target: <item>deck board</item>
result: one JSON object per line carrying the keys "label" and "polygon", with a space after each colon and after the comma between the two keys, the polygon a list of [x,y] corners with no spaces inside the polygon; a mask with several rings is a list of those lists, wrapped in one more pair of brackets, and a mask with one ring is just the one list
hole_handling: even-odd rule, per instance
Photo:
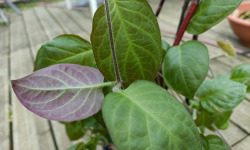
{"label": "deck board", "polygon": [[[53,142],[48,125],[47,120],[41,118],[30,112],[22,105],[20,103],[12,91],[12,95],[13,127],[13,136],[14,146],[13,146],[15,150],[42,150],[45,148],[49,150],[53,150],[54,148]],[[28,37],[25,37],[26,33],[25,32],[25,28],[22,17],[13,15],[11,18],[11,22],[10,28],[11,32],[10,43],[11,54],[10,58],[11,60],[11,79],[17,79],[25,76],[32,72],[33,68],[33,63],[32,58],[29,47],[27,45],[29,45],[28,41]],[[17,45],[21,43],[26,43],[26,46],[27,47],[19,48]],[[18,50],[15,49],[18,48]]]}
{"label": "deck board", "polygon": [[1,86],[0,95],[0,121],[0,142],[1,140],[3,144],[0,144],[0,148],[1,150],[5,150],[9,149],[10,143],[10,137],[9,114],[9,110],[10,106],[9,105],[9,101],[8,78],[8,67],[9,69],[8,62],[8,41],[9,31],[7,27],[5,28],[0,28],[0,73],[0,88]]}

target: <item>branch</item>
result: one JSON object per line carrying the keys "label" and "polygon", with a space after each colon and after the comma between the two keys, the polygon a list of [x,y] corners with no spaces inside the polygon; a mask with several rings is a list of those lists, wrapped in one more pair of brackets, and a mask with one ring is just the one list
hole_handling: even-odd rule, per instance
{"label": "branch", "polygon": [[181,17],[180,18],[178,27],[177,32],[177,34],[179,30],[183,21],[184,17],[184,15],[188,7],[190,0],[185,0],[182,8]]}
{"label": "branch", "polygon": [[194,14],[199,3],[199,0],[192,0],[192,3],[188,12],[185,18],[182,23],[180,28],[178,32],[174,43],[173,46],[179,45],[180,42],[189,23],[191,19]]}
{"label": "branch", "polygon": [[113,34],[112,29],[111,20],[110,16],[109,5],[108,0],[105,0],[105,7],[107,19],[108,25],[109,35],[110,39],[111,51],[112,54],[114,67],[115,73],[117,84],[122,83],[122,80],[120,74],[118,65],[117,60],[115,49],[114,42]]}
{"label": "branch", "polygon": [[159,4],[158,8],[156,12],[156,17],[158,17],[161,11],[164,4],[165,0],[161,0]]}

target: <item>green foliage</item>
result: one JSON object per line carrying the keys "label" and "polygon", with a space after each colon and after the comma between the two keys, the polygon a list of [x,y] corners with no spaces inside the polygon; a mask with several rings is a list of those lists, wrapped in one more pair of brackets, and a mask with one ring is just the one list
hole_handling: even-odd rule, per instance
{"label": "green foliage", "polygon": [[219,137],[216,135],[210,135],[206,136],[206,138],[209,144],[209,150],[230,150],[230,149],[226,143]]}
{"label": "green foliage", "polygon": [[39,49],[38,53],[36,58],[34,71],[50,66],[56,64],[65,63],[76,64],[93,67],[95,66],[95,62],[92,51],[91,44],[87,41],[76,35],[66,34],[65,35],[61,35],[46,43]]}
{"label": "green foliage", "polygon": [[[153,12],[147,1],[141,0],[130,0],[126,1],[120,0],[109,0],[111,22],[112,28],[112,32],[114,39],[114,44],[119,70],[121,77],[124,82],[124,86],[126,87],[130,84],[136,80],[140,79],[144,79],[153,81],[160,66],[161,56],[161,37],[159,27],[157,21]],[[108,31],[107,18],[104,5],[97,10],[93,19],[93,27],[91,37],[92,46],[98,68],[106,78],[110,81],[114,81],[115,79],[113,60],[112,58],[110,36]]]}
{"label": "green foliage", "polygon": [[192,18],[190,23],[187,29],[187,32],[192,33],[190,34],[198,35],[206,31],[212,27],[217,24],[225,18],[237,8],[243,0],[201,0],[201,1],[193,17]]}
{"label": "green foliage", "polygon": [[206,80],[200,87],[197,92],[198,98],[199,96],[199,102],[201,103],[201,107],[208,112],[212,114],[220,113],[224,113],[225,112],[230,111],[234,108],[245,98],[246,94],[246,86],[240,83],[235,82],[227,79],[214,79],[210,80]]}
{"label": "green foliage", "polygon": [[181,45],[173,47],[168,51],[164,59],[162,67],[163,75],[167,85],[171,88],[185,96],[192,99],[193,98],[195,93],[205,78],[208,72],[209,62],[209,58],[207,48],[202,43],[195,41],[188,41]]}
{"label": "green foliage", "polygon": [[84,126],[82,122],[80,121],[75,121],[71,123],[67,123],[65,126],[66,130],[66,132],[68,136],[71,141],[77,140],[83,137],[84,136],[86,131],[84,130]]}
{"label": "green foliage", "polygon": [[250,92],[250,64],[241,64],[243,65],[236,66],[236,67],[232,69],[231,74],[231,75],[230,79],[235,81],[238,82],[242,83],[248,86],[247,91],[248,92]]}
{"label": "green foliage", "polygon": [[[166,41],[162,40],[157,20],[150,6],[146,0],[105,0],[105,4],[98,9],[93,19],[93,26],[91,36],[91,43],[75,35],[61,35],[44,44],[38,52],[35,63],[35,72],[28,76],[11,82],[14,90],[21,103],[33,112],[48,119],[74,122],[60,122],[65,125],[66,133],[71,141],[78,140],[84,136],[87,140],[72,146],[68,150],[95,150],[98,144],[106,145],[114,142],[115,146],[120,150],[162,150],[166,149],[173,150],[228,150],[229,148],[224,141],[215,135],[203,136],[206,128],[213,130],[215,126],[219,129],[226,129],[229,125],[229,119],[235,107],[245,98],[246,90],[250,91],[250,64],[240,65],[231,70],[231,75],[220,75],[215,79],[203,81],[207,76],[209,65],[209,58],[206,46],[198,41],[188,41],[176,46],[171,47]],[[187,31],[193,34],[201,34],[222,20],[240,4],[241,0],[201,0],[197,10],[190,23]],[[178,100],[168,93],[166,89],[172,92],[172,88],[178,95],[181,94],[190,99],[191,105],[185,103],[181,104]],[[115,72],[119,72],[123,81],[109,82],[116,80]],[[222,43],[222,47],[228,51],[228,44]],[[115,47],[112,55],[111,47]],[[118,67],[114,68],[116,60]]]}
{"label": "green foliage", "polygon": [[[118,91],[118,93],[112,93],[106,96],[104,101],[102,110],[104,119],[112,138],[118,149],[123,150],[142,150],[146,149],[157,150],[168,149],[175,150],[173,149],[188,150],[197,150],[201,149],[199,134],[189,114],[181,104],[166,91],[155,84],[148,81],[136,81],[125,90]],[[182,132],[179,132],[180,128]]]}

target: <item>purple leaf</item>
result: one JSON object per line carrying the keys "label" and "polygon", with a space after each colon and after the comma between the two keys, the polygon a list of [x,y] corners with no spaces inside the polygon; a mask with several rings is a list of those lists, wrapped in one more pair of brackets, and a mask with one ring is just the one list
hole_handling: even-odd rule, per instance
{"label": "purple leaf", "polygon": [[57,64],[52,66],[39,70],[23,78],[16,80],[11,80],[12,87],[16,95],[21,103],[28,109],[38,115],[42,117],[50,120],[65,121],[71,121],[80,120],[88,117],[98,112],[101,108],[102,103],[104,98],[102,91],[102,87],[114,84],[112,83],[103,83],[104,78],[100,72],[96,69],[90,67],[82,66],[74,64]]}

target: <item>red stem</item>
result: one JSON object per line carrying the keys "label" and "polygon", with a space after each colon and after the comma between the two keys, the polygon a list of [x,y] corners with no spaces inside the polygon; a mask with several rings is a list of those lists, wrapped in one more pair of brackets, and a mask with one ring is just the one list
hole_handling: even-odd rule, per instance
{"label": "red stem", "polygon": [[194,14],[199,3],[199,0],[192,0],[190,8],[188,11],[188,12],[185,18],[182,23],[180,28],[178,32],[174,43],[173,46],[179,45],[180,42],[182,38],[191,19]]}

